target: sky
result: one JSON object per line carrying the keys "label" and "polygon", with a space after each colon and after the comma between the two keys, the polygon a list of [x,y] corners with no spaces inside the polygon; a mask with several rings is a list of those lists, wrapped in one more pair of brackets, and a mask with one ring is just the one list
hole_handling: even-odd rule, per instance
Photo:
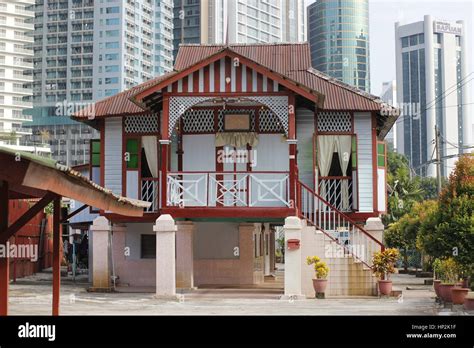
{"label": "sky", "polygon": [[[396,79],[395,56],[395,23],[406,24],[423,20],[424,15],[431,15],[435,18],[452,21],[460,20],[464,20],[467,26],[468,44],[468,55],[470,62],[468,65],[468,73],[472,71],[474,66],[473,44],[474,40],[474,29],[473,25],[474,13],[474,0],[369,0],[369,22],[370,54],[371,92],[376,95],[380,95],[382,88],[382,83]],[[305,0],[306,5],[312,4],[315,0]],[[474,91],[474,86],[471,86],[471,91]]]}

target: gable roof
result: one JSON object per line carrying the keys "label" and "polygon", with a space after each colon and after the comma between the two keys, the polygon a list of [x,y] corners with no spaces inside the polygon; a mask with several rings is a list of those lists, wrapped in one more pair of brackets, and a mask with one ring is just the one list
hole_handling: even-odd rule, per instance
{"label": "gable roof", "polygon": [[[360,90],[318,71],[311,67],[311,59],[309,43],[274,43],[270,44],[240,44],[218,45],[185,44],[180,46],[175,64],[174,71],[151,80],[116,95],[97,102],[93,110],[95,118],[121,115],[137,114],[149,112],[145,105],[137,103],[136,96],[145,91],[158,85],[166,85],[167,80],[177,79],[177,75],[203,62],[211,57],[226,51],[243,57],[263,67],[272,73],[277,74],[295,86],[310,90],[315,94],[323,96],[322,101],[317,103],[321,109],[328,110],[379,111],[388,107],[380,98]],[[380,125],[379,130],[380,135],[384,137],[395,121],[398,116],[391,116],[383,117],[379,115],[378,121]],[[88,118],[91,111],[84,110],[74,116],[79,120]]]}

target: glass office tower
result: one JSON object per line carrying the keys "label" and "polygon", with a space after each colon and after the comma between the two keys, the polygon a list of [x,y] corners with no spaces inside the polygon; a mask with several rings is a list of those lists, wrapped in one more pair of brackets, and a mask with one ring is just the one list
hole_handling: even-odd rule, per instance
{"label": "glass office tower", "polygon": [[370,91],[369,58],[369,7],[368,0],[318,0],[308,7],[308,38],[311,48],[312,63],[314,68],[353,86],[366,91]]}

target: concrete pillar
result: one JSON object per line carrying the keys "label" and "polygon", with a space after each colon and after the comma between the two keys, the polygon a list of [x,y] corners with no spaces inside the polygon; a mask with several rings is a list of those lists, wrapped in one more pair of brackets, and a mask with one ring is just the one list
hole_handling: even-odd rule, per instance
{"label": "concrete pillar", "polygon": [[255,268],[254,255],[254,238],[256,237],[254,234],[256,229],[254,224],[250,223],[240,223],[239,226],[239,247],[238,251],[239,255],[239,267],[238,271],[239,275],[239,284],[255,284],[259,283],[263,281],[263,275],[262,271]]}
{"label": "concrete pillar", "polygon": [[302,235],[301,234],[302,230],[305,226],[303,221],[296,216],[286,217],[284,226],[285,240],[285,260],[284,293],[283,299],[293,298],[304,298],[302,291],[302,261],[301,248],[289,250],[288,247],[288,240],[293,239],[301,240]]}
{"label": "concrete pillar", "polygon": [[380,242],[383,242],[383,234],[385,227],[380,218],[377,217],[367,218],[366,224],[363,228],[376,239]]}
{"label": "concrete pillar", "polygon": [[194,266],[193,247],[193,237],[195,228],[195,224],[190,221],[182,221],[177,223],[176,244],[176,251],[177,255],[176,262],[176,287],[188,289],[194,288],[194,283],[193,270]]}
{"label": "concrete pillar", "polygon": [[176,241],[175,243],[177,227],[173,218],[168,214],[164,214],[157,219],[153,228],[156,233],[156,297],[161,298],[176,298],[176,258],[175,251]]}
{"label": "concrete pillar", "polygon": [[93,272],[92,279],[92,290],[111,290],[110,255],[109,247],[110,245],[110,237],[111,227],[107,218],[100,216],[93,221],[93,223],[90,228],[92,232],[93,243],[93,247],[92,251],[93,255],[93,263],[92,268]]}

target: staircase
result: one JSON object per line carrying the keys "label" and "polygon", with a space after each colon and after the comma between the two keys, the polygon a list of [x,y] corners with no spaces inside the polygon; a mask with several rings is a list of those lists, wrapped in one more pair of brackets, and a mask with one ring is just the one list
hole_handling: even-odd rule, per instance
{"label": "staircase", "polygon": [[372,273],[372,256],[375,252],[384,250],[384,245],[346,215],[337,209],[308,187],[301,182],[297,182],[297,206],[300,217],[305,220],[308,226],[315,232],[308,240],[312,245],[312,255],[320,256],[328,265],[330,269],[327,293],[328,296],[359,296],[376,294],[376,280]]}

